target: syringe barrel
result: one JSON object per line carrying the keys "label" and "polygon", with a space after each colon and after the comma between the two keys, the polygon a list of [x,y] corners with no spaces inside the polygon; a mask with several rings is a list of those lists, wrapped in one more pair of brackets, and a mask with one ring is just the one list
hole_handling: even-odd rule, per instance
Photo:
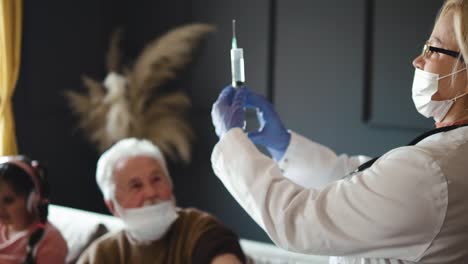
{"label": "syringe barrel", "polygon": [[231,49],[231,64],[232,82],[232,86],[234,87],[238,87],[245,83],[244,63],[243,50],[242,48],[234,48],[236,49]]}

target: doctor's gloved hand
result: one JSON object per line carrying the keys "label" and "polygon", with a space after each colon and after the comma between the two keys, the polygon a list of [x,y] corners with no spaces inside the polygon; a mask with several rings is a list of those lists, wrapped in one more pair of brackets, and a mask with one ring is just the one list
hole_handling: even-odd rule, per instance
{"label": "doctor's gloved hand", "polygon": [[277,113],[274,109],[272,104],[264,97],[247,89],[248,93],[246,99],[246,108],[255,108],[257,113],[258,122],[260,123],[260,127],[258,131],[248,133],[248,136],[255,144],[264,146],[271,155],[274,160],[279,161],[284,155],[289,144],[291,136],[290,134],[284,126]]}
{"label": "doctor's gloved hand", "polygon": [[223,137],[226,132],[232,128],[238,127],[243,129],[245,126],[245,111],[244,106],[245,102],[246,94],[245,88],[240,88],[236,89],[231,86],[226,86],[222,91],[219,96],[217,100],[213,105],[211,113],[213,125],[214,125],[216,133],[220,139]]}

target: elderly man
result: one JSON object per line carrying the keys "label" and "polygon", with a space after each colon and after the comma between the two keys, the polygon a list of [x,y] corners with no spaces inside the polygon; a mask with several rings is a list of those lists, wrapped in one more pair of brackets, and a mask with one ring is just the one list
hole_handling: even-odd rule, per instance
{"label": "elderly man", "polygon": [[173,185],[168,172],[164,158],[159,149],[149,141],[130,138],[118,142],[101,156],[97,165],[96,180],[102,192],[107,206],[113,215],[122,219],[125,225],[124,230],[114,233],[110,233],[95,241],[81,256],[78,263],[116,264],[121,263],[162,263],[166,264],[209,263],[245,263],[245,257],[240,247],[237,236],[208,214],[194,209],[184,209],[176,208],[173,193]]}

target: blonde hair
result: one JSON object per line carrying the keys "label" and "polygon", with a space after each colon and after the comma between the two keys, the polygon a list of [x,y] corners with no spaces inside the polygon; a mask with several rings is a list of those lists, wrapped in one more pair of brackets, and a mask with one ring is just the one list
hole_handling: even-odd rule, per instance
{"label": "blonde hair", "polygon": [[[437,16],[435,25],[439,22],[440,18],[445,16],[450,13],[454,14],[453,15],[453,26],[455,39],[459,47],[460,51],[460,55],[459,59],[462,59],[464,64],[467,65],[468,53],[468,0],[446,0],[440,10]],[[460,60],[457,60],[451,72],[455,72],[460,64]],[[451,84],[452,88],[456,77],[454,74],[451,79]],[[467,75],[468,77],[468,70]]]}

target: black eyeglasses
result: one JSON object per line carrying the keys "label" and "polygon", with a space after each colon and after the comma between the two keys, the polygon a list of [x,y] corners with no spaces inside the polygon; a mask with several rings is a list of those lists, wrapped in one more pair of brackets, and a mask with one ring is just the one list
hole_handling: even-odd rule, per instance
{"label": "black eyeglasses", "polygon": [[435,52],[445,54],[449,56],[453,57],[457,59],[462,59],[462,60],[464,59],[460,57],[460,53],[455,51],[445,49],[434,47],[429,45],[429,43],[426,43],[423,48],[422,55],[426,57],[432,52]]}

